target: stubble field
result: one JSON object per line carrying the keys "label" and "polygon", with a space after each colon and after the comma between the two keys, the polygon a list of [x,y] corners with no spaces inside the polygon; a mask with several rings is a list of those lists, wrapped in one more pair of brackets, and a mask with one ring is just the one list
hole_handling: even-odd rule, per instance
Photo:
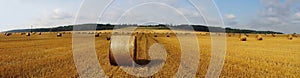
{"label": "stubble field", "polygon": [[[73,58],[72,41],[72,34],[65,34],[61,37],[56,37],[56,33],[42,33],[42,35],[33,35],[27,38],[25,35],[15,34],[8,37],[0,34],[0,78],[13,77],[59,77],[63,78],[68,77],[79,77]],[[284,77],[295,78],[300,77],[300,44],[300,38],[295,38],[291,41],[285,36],[279,36],[273,37],[270,35],[262,35],[264,39],[263,41],[256,40],[254,34],[249,36],[247,41],[240,41],[238,34],[229,37],[227,36],[227,51],[224,65],[220,77],[273,77]],[[170,35],[170,37],[166,37],[166,34],[158,34],[156,38],[153,34],[144,33],[144,34],[137,34],[137,52],[141,53],[138,58],[145,59],[149,59],[146,53],[150,46],[155,43],[160,43],[167,49],[167,59],[162,69],[151,77],[173,77],[177,72],[181,57],[180,44],[175,35]],[[110,43],[107,39],[108,34],[101,34],[101,37],[95,37],[95,47],[99,62],[103,70],[107,76],[116,78],[135,77],[126,73],[118,66],[112,66],[109,62],[109,55],[108,55]],[[195,77],[205,77],[209,65],[211,53],[211,38],[209,35],[197,34],[200,51],[200,58],[197,72]],[[142,30],[139,32],[153,32],[160,33],[169,32],[171,31],[165,30],[156,31],[148,30]],[[101,32],[110,32],[108,31],[98,31]]]}

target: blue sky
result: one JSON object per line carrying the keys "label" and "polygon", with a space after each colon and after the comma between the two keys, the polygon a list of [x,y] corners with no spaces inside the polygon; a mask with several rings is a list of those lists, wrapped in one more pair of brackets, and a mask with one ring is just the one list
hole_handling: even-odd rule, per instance
{"label": "blue sky", "polygon": [[[300,21],[300,0],[215,0],[215,2],[221,12],[221,16],[225,23],[226,27],[239,28],[253,29],[260,30],[270,30],[283,32],[287,33],[291,33],[295,32],[300,33],[299,29]],[[219,21],[217,13],[216,8],[211,6],[210,0],[198,0],[200,1],[195,3],[200,6],[200,9],[203,14],[201,15],[192,5],[188,0],[138,0],[140,1],[132,0],[116,0],[109,8],[104,14],[103,23],[120,23],[124,22],[131,23],[136,23],[155,22],[159,21],[159,23],[165,22],[168,23],[187,23],[180,17],[177,18],[177,16],[183,15],[188,18],[190,23],[196,24],[200,24],[205,23],[204,21],[203,15],[205,15],[208,22],[212,25],[217,25],[215,21]],[[73,24],[77,13],[83,0],[17,0],[0,0],[0,31],[5,31],[15,29],[24,29],[28,28],[32,25],[36,28],[55,27],[61,25],[66,25]],[[138,8],[133,8],[131,11],[126,10],[144,2],[145,1],[158,1],[170,6],[172,7],[164,6],[159,6],[160,4],[155,3],[143,6],[139,6]],[[141,17],[132,19],[121,18],[121,21],[117,22],[116,21],[124,12],[128,12],[124,16],[133,17]],[[144,17],[146,15],[150,15],[154,17]],[[172,8],[178,9],[178,11],[171,10]],[[89,14],[87,13],[82,16],[89,16]],[[106,1],[106,0],[101,0],[97,2]],[[148,10],[157,10],[152,12]],[[85,19],[87,20],[90,18],[86,17]],[[173,19],[171,20],[164,20],[166,19]],[[149,8],[146,11],[145,8]]]}

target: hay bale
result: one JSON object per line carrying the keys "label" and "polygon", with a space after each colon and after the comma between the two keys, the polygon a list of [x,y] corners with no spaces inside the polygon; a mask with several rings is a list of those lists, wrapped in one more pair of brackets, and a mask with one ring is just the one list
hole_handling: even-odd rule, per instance
{"label": "hay bale", "polygon": [[244,35],[247,37],[249,37],[249,35],[247,34]]}
{"label": "hay bale", "polygon": [[95,37],[99,37],[101,35],[99,33],[95,33]]}
{"label": "hay bale", "polygon": [[245,35],[240,35],[240,41],[247,41],[247,36]]}
{"label": "hay bale", "polygon": [[298,37],[296,33],[293,33],[292,36],[294,37]]}
{"label": "hay bale", "polygon": [[21,35],[25,35],[27,33],[21,33]]}
{"label": "hay bale", "polygon": [[106,39],[108,40],[106,41],[108,41],[112,40],[111,39],[110,35],[109,37],[108,35]]}
{"label": "hay bale", "polygon": [[228,37],[232,37],[232,35],[230,34],[228,34]]}
{"label": "hay bale", "polygon": [[221,33],[216,34],[219,36],[221,36]]}
{"label": "hay bale", "polygon": [[156,34],[154,34],[154,37],[158,37],[158,35]]}
{"label": "hay bale", "polygon": [[[128,52],[123,50],[128,50],[123,46],[128,46],[126,41],[126,43],[123,43],[125,42],[121,40],[128,37],[129,36],[117,36],[115,37],[113,38],[119,39],[115,41],[110,43],[109,56],[109,61],[111,65],[116,66],[133,66],[136,60],[137,60],[137,56],[138,56],[136,51],[137,51],[136,47],[137,48],[136,44],[137,46],[137,41],[136,36],[131,37],[131,39],[129,43],[130,44],[129,46],[130,58],[126,57],[123,56],[128,54]],[[119,58],[119,61],[117,61],[115,57]]]}
{"label": "hay bale", "polygon": [[258,40],[263,40],[263,37],[261,35],[257,35],[256,38]]}
{"label": "hay bale", "polygon": [[31,34],[30,33],[26,33],[26,36],[31,36]]}
{"label": "hay bale", "polygon": [[13,34],[11,33],[4,33],[5,36],[9,36]]}
{"label": "hay bale", "polygon": [[62,37],[62,33],[58,33],[57,36],[58,37]]}
{"label": "hay bale", "polygon": [[270,34],[273,36],[271,37],[276,37],[276,35],[274,34]]}
{"label": "hay bale", "polygon": [[293,36],[292,35],[288,35],[288,39],[291,40],[293,39]]}

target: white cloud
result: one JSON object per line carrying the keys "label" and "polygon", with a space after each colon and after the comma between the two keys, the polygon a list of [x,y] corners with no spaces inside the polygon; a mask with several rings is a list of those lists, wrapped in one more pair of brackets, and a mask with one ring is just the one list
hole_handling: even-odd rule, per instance
{"label": "white cloud", "polygon": [[32,22],[32,23],[34,26],[43,27],[51,27],[61,25],[67,25],[72,24],[74,20],[75,14],[71,12],[67,12],[60,9],[55,9],[51,11],[49,11],[46,13],[45,13],[43,17],[37,18],[38,19]]}
{"label": "white cloud", "polygon": [[300,12],[296,12],[298,13],[295,13],[295,17],[298,19],[300,19]]}
{"label": "white cloud", "polygon": [[231,20],[236,19],[236,16],[233,14],[225,14],[225,18]]}
{"label": "white cloud", "polygon": [[251,28],[262,29],[275,30],[282,31],[286,33],[295,32],[300,32],[293,29],[288,29],[292,27],[298,27],[295,25],[297,25],[296,23],[300,24],[300,22],[297,20],[300,20],[300,12],[296,12],[293,8],[297,7],[296,4],[299,0],[264,0],[260,0],[262,5],[263,5],[263,9],[259,10],[258,14],[256,19],[255,19],[247,25],[251,26]]}

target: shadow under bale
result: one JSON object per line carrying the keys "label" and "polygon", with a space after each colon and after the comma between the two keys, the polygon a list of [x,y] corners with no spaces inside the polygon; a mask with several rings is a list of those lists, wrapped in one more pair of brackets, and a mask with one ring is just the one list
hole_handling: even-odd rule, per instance
{"label": "shadow under bale", "polygon": [[[135,63],[139,65],[140,66],[144,66],[150,64],[150,66],[156,66],[164,63],[165,61],[161,59],[148,60],[144,59],[137,59],[132,62]],[[111,64],[114,66],[125,66],[130,67],[134,65],[130,64]],[[139,66],[134,66],[137,67]],[[151,62],[153,63],[150,63]]]}

